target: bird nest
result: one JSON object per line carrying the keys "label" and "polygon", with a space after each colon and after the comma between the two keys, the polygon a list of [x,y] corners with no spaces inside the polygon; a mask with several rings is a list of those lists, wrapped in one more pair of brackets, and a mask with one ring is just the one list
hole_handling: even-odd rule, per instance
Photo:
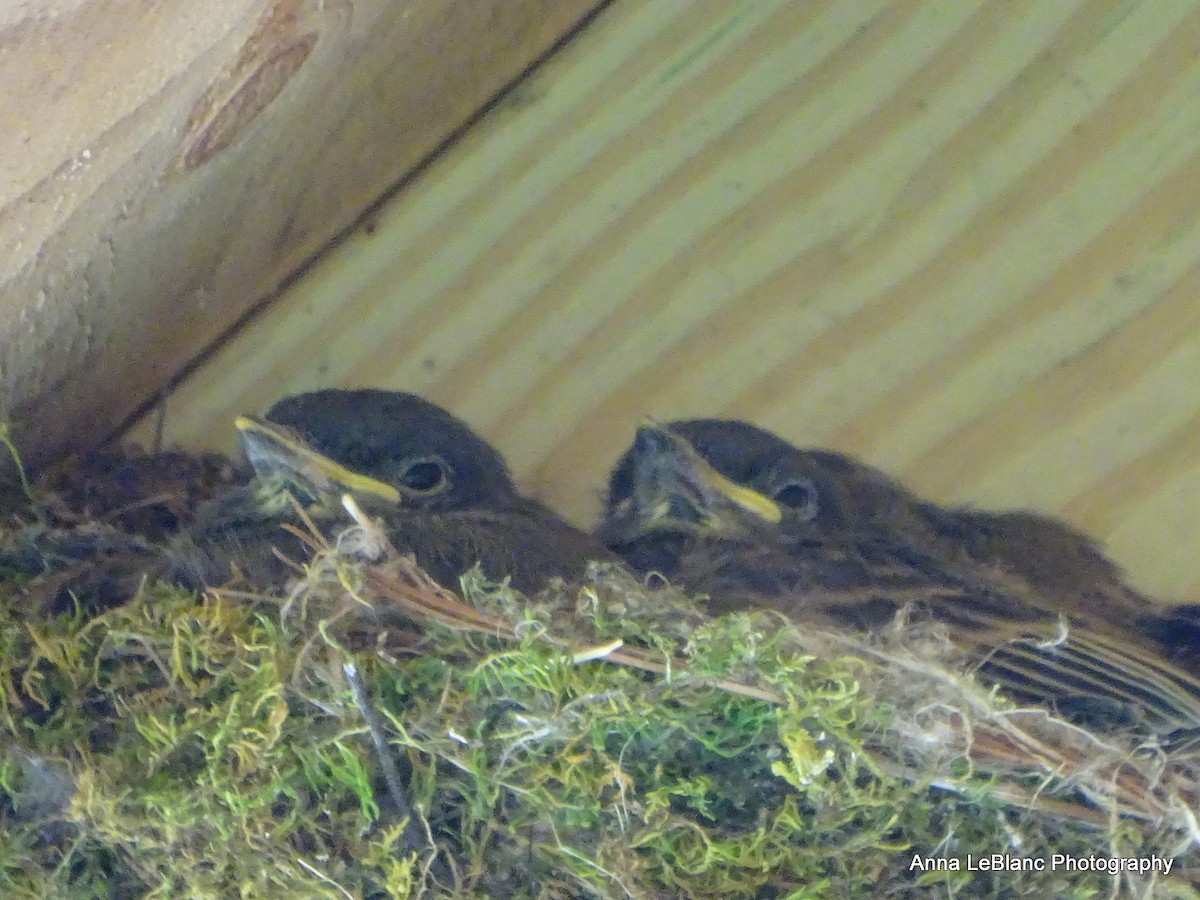
{"label": "bird nest", "polygon": [[[805,630],[767,613],[707,618],[685,592],[596,563],[581,584],[555,583],[530,599],[471,570],[454,586],[437,585],[351,502],[344,531],[300,528],[312,551],[287,593],[262,593],[245,584],[198,594],[143,580],[124,602],[93,614],[81,606],[47,617],[31,602],[56,574],[9,573],[0,614],[0,894],[6,897],[483,897],[1194,896],[1195,774],[1120,735],[1097,735],[1038,709],[1019,709],[980,685],[935,625],[903,621],[870,637]],[[28,540],[17,528],[5,540]]]}

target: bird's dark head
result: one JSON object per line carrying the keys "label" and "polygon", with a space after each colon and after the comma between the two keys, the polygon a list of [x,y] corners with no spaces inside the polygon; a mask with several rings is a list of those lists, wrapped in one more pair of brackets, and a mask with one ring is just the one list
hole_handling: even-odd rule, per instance
{"label": "bird's dark head", "polygon": [[874,468],[835,452],[799,449],[768,431],[738,420],[698,419],[641,427],[633,444],[620,460],[611,475],[603,531],[610,542],[624,543],[652,533],[670,532],[731,538],[746,537],[759,540],[825,532],[908,514],[913,497]]}
{"label": "bird's dark head", "polygon": [[650,421],[639,428],[632,445],[619,460],[610,477],[602,534],[607,542],[615,546],[665,535],[748,537],[779,528],[784,509],[768,495],[735,480],[718,470],[692,442],[671,425],[664,426]]}
{"label": "bird's dark head", "polygon": [[447,411],[412,394],[372,389],[348,390],[327,389],[288,397],[275,404],[262,420],[244,417],[238,422],[247,453],[260,476],[287,470],[307,489],[312,485],[319,491],[344,492],[414,508],[433,510],[460,510],[478,506],[503,507],[517,496],[502,456]]}

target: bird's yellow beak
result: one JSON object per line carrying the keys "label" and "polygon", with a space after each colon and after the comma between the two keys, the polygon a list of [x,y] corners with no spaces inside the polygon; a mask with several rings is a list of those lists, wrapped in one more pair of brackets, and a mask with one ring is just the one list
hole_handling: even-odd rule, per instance
{"label": "bird's yellow beak", "polygon": [[239,416],[235,420],[243,446],[258,476],[284,474],[288,480],[295,481],[319,496],[334,496],[346,493],[361,497],[373,497],[392,504],[400,503],[401,496],[396,488],[382,481],[349,469],[315,450],[290,428],[252,416]]}
{"label": "bird's yellow beak", "polygon": [[660,482],[658,486],[669,495],[692,497],[692,504],[703,510],[713,526],[718,527],[720,516],[716,509],[724,501],[770,524],[777,524],[783,519],[783,511],[779,504],[764,494],[733,481],[719,472],[683,437],[652,421],[648,421],[639,428],[637,442],[640,452],[653,458],[654,479]]}

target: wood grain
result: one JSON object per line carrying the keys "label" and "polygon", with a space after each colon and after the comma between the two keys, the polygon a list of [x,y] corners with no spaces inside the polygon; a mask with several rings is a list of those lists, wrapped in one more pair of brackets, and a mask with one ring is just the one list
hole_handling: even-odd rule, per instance
{"label": "wood grain", "polygon": [[372,232],[353,235],[169,398],[165,421],[168,441],[232,447],[231,415],[264,408],[279,395],[316,386],[377,384],[418,391],[458,412],[506,451],[520,479],[581,522],[593,516],[604,473],[643,416],[725,415],[752,419],[796,441],[859,453],[937,500],[1057,512],[1104,540],[1138,584],[1169,597],[1200,599],[1200,555],[1194,551],[1200,476],[1200,6],[1180,0],[1095,0],[1091,2],[696,2],[621,0],[383,210]]}
{"label": "wood grain", "polygon": [[93,445],[176,377],[204,348],[273,291],[588,12],[596,0],[414,0],[398,4],[385,0],[78,0],[22,4],[0,11],[0,309],[0,400],[30,463],[44,462],[67,448]]}

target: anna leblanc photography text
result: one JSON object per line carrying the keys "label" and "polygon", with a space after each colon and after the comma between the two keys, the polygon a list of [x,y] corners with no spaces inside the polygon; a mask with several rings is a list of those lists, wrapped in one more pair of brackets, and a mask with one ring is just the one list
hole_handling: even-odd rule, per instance
{"label": "anna leblanc photography text", "polygon": [[1113,874],[1125,871],[1143,873],[1158,872],[1165,875],[1170,873],[1174,862],[1171,858],[1155,856],[1132,857],[1073,856],[1055,853],[1049,857],[1027,857],[998,853],[979,856],[968,855],[964,858],[954,857],[924,857],[914,853],[909,867],[909,871],[929,871],[938,870],[961,871],[1055,871],[1106,871]]}

